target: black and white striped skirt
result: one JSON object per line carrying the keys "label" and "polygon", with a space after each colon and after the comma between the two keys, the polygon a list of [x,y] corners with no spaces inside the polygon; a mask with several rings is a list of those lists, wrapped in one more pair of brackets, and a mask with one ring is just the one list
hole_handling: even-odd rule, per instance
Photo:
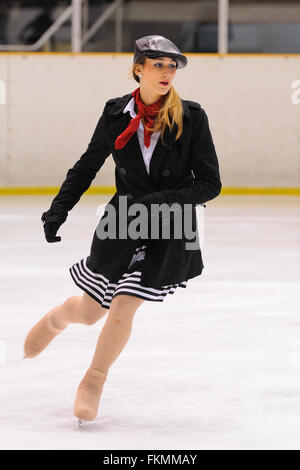
{"label": "black and white striped skirt", "polygon": [[82,259],[70,267],[69,271],[76,285],[88,294],[98,302],[105,308],[109,309],[112,299],[119,294],[125,294],[135,296],[150,301],[162,302],[167,294],[173,294],[177,287],[187,287],[187,280],[177,284],[166,285],[159,288],[152,288],[141,285],[141,276],[143,263],[146,253],[146,245],[143,246],[137,247],[126,272],[121,277],[117,283],[112,283],[102,274],[93,272],[86,264],[86,258]]}

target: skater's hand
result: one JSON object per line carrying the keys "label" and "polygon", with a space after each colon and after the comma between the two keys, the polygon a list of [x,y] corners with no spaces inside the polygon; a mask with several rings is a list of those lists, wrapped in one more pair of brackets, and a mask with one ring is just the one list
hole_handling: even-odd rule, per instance
{"label": "skater's hand", "polygon": [[150,193],[136,198],[131,202],[131,204],[136,203],[143,204],[148,208],[146,209],[151,209],[151,204],[154,203],[158,203],[155,197],[154,193]]}
{"label": "skater's hand", "polygon": [[43,226],[46,240],[50,243],[62,241],[60,236],[56,236],[56,234],[61,224],[57,222],[47,222],[46,218],[46,214],[45,211],[42,215],[41,219],[43,222]]}

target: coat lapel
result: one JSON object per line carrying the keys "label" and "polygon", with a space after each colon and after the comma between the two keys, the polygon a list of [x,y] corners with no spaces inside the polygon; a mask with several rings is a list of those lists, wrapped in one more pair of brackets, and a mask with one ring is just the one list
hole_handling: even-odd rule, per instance
{"label": "coat lapel", "polygon": [[144,178],[145,182],[146,180],[151,187],[153,187],[154,181],[151,176],[151,172],[149,175],[148,173],[145,164],[137,133],[135,133],[128,142],[124,148],[124,150],[125,148],[129,158],[133,158],[134,159],[134,163],[139,169]]}
{"label": "coat lapel", "polygon": [[171,150],[170,150],[175,141],[175,136],[177,131],[177,127],[175,126],[170,134],[169,128],[166,127],[163,138],[163,142],[162,144],[160,135],[153,152],[150,162],[149,170],[150,172],[150,176],[155,183],[158,190],[160,189],[161,183],[161,170],[164,164],[165,160],[169,154]]}
{"label": "coat lapel", "polygon": [[[118,150],[114,148],[114,152],[117,154],[119,151],[124,157],[124,152],[127,159],[131,159],[131,163],[136,166],[139,171],[139,174],[143,177],[145,184],[149,191],[156,190],[153,187],[154,182],[152,178],[148,173],[144,161],[143,156],[138,138],[137,133],[134,133],[127,143],[123,148]],[[109,130],[113,143],[114,143],[117,137],[125,130],[132,118],[131,117],[129,112],[124,114],[117,119],[113,124],[109,126]]]}
{"label": "coat lapel", "polygon": [[[155,147],[151,158],[149,170],[150,170],[150,175],[152,179],[155,183],[159,191],[161,188],[161,170],[165,164],[165,160],[172,152],[172,148],[176,143],[175,139],[178,131],[178,127],[176,122],[171,132],[168,126],[167,126],[164,133],[163,140],[164,143],[161,142],[161,135],[159,138]],[[188,105],[185,100],[181,100],[183,108],[184,116],[188,118],[190,117],[190,113]]]}
{"label": "coat lapel", "polygon": [[[131,137],[123,149],[115,150],[115,152],[126,152],[128,158],[135,158],[134,162],[139,168],[147,185],[157,190],[160,186],[160,171],[164,161],[175,141],[177,130],[177,125],[175,124],[172,131],[167,126],[163,137],[164,145],[161,141],[161,135],[159,137],[153,152],[150,162],[149,170],[150,174],[147,172],[142,153],[138,137],[136,133]],[[123,113],[125,107],[131,99],[132,97],[131,93],[125,95],[120,98],[116,98],[113,103],[108,112],[112,115],[118,117],[113,123],[108,126],[109,131],[111,135],[113,143],[114,143],[117,137],[125,130],[132,118],[129,112]],[[183,108],[185,116],[189,117],[189,111],[187,103],[183,100],[182,101]]]}

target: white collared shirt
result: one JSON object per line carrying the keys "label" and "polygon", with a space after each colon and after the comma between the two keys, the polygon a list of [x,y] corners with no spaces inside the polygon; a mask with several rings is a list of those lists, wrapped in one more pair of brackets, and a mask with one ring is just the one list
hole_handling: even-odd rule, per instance
{"label": "white collared shirt", "polygon": [[[151,158],[155,147],[161,132],[161,130],[152,133],[151,136],[149,148],[144,145],[144,125],[141,119],[139,127],[137,131],[138,138],[143,156],[144,162],[149,175],[149,170]],[[136,117],[136,113],[134,108],[135,101],[133,97],[128,103],[124,109],[122,113],[129,111],[132,118]]]}

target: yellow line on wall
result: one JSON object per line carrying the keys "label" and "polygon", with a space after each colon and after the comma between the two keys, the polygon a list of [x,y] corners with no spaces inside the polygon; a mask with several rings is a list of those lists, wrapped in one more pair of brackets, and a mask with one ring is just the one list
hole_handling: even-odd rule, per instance
{"label": "yellow line on wall", "polygon": [[[222,195],[270,195],[289,195],[300,196],[300,188],[275,188],[241,187],[223,187],[221,191]],[[53,194],[56,195],[59,191],[60,187],[0,187],[0,195],[49,195]],[[114,194],[117,189],[113,186],[95,186],[88,189],[84,194]]]}
{"label": "yellow line on wall", "polygon": [[[29,195],[58,194],[60,187],[4,187],[0,187],[0,195]],[[112,186],[100,186],[98,187],[93,187],[88,189],[85,193],[93,194],[113,194],[116,192],[116,188]]]}
{"label": "yellow line on wall", "polygon": [[246,187],[242,188],[242,187],[238,188],[232,187],[224,187],[221,191],[221,195],[241,195],[245,194],[252,195],[258,194],[263,195],[291,195],[300,196],[300,188],[262,188]]}

